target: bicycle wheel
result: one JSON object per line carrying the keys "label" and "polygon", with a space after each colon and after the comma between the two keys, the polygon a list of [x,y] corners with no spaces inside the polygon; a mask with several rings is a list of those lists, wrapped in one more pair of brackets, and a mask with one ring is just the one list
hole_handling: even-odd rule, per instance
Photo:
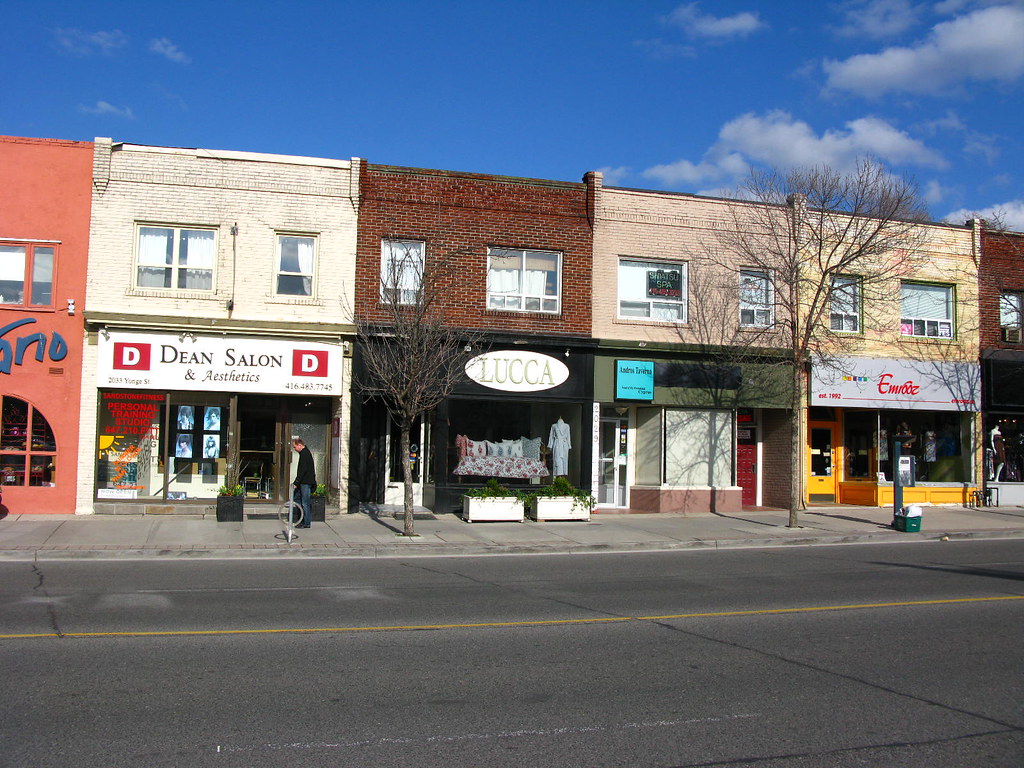
{"label": "bicycle wheel", "polygon": [[291,500],[283,504],[280,508],[278,513],[281,524],[288,526],[297,527],[302,522],[303,514],[301,506],[298,502]]}

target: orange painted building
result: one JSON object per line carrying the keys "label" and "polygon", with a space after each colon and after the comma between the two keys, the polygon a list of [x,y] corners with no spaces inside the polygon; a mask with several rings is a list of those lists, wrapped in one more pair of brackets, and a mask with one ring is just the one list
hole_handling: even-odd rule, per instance
{"label": "orange painted building", "polygon": [[0,515],[32,513],[74,513],[76,499],[86,268],[89,241],[93,143],[0,136],[0,179],[4,180],[0,201],[0,493]]}

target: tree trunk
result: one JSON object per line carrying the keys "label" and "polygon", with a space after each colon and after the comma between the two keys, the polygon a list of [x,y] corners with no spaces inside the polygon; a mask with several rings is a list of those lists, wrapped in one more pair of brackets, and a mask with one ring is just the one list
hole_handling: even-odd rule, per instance
{"label": "tree trunk", "polygon": [[403,536],[415,536],[414,526],[413,480],[410,457],[410,432],[413,424],[409,421],[401,424],[401,460],[403,473],[404,491],[404,515]]}
{"label": "tree trunk", "polygon": [[792,384],[793,399],[791,413],[791,476],[789,514],[788,527],[794,528],[799,527],[799,514],[803,501],[803,446],[801,425],[802,421],[802,408],[804,400],[804,386],[803,371],[801,366],[794,364],[792,370],[793,377]]}

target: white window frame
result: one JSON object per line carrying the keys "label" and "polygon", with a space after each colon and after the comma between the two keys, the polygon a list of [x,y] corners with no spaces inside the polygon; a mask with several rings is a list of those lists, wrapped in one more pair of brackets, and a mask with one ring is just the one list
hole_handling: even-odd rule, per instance
{"label": "white window frame", "polygon": [[[658,322],[682,324],[688,321],[688,264],[684,262],[672,262],[652,261],[634,257],[619,257],[617,278],[618,290],[617,317],[624,320]],[[678,299],[665,297],[647,296],[643,297],[623,296],[625,281],[623,277],[623,269],[624,265],[646,268],[648,273],[657,270],[668,271],[675,270],[679,272],[681,293]],[[623,312],[623,304],[633,305],[639,310],[645,310],[647,314],[628,314]],[[658,317],[654,315],[660,307],[663,311],[667,309],[675,311],[676,317]],[[644,292],[649,294],[649,286]]]}
{"label": "white window frame", "polygon": [[[162,291],[170,293],[198,293],[213,294],[216,287],[216,269],[218,250],[218,231],[216,227],[200,226],[184,226],[154,223],[139,223],[136,227],[135,247],[136,253],[133,282],[135,289],[143,291]],[[190,266],[186,264],[179,264],[182,234],[187,232],[212,233],[212,240],[208,265],[200,266]],[[143,241],[144,230],[170,230],[172,245],[169,263],[159,263],[156,252],[148,253]],[[140,279],[140,272],[144,269],[159,269],[170,270],[170,286],[162,285],[144,285]],[[184,272],[187,276],[188,271],[209,274],[209,287],[179,286]]]}
{"label": "white window frame", "polygon": [[[770,271],[751,268],[739,270],[739,322],[741,327],[756,328],[765,328],[774,325],[774,294]],[[749,295],[749,290],[744,287],[745,281],[755,277],[759,278],[763,286],[757,290],[764,293],[765,301],[752,302],[748,300],[745,294]],[[749,319],[745,320],[745,313],[749,313]]]}
{"label": "white window frame", "polygon": [[[559,314],[561,310],[562,267],[563,261],[562,252],[545,250],[489,247],[487,267],[487,301],[486,306],[487,310],[543,314]],[[533,280],[526,269],[526,260],[533,254],[544,257],[555,256],[556,287],[553,295],[548,293],[546,279],[542,290],[528,289],[526,284]],[[492,258],[496,256],[507,257],[518,256],[519,262],[517,281],[518,290],[503,290],[496,283],[496,277],[492,268]]]}
{"label": "white window frame", "polygon": [[1000,326],[1003,328],[1010,328],[1021,329],[1024,324],[1021,319],[1024,318],[1024,291],[1002,291],[1000,295],[999,305],[1000,313]]}
{"label": "white window frame", "polygon": [[[380,297],[382,302],[389,303],[396,300],[398,304],[414,305],[419,299],[425,262],[425,241],[409,239],[382,239],[381,245]],[[401,249],[398,254],[395,249]]]}
{"label": "white window frame", "polygon": [[861,323],[862,297],[861,277],[853,275],[838,275],[833,278],[830,299],[830,328],[833,332],[846,333],[861,333]]}
{"label": "white window frame", "polygon": [[[277,232],[276,237],[275,280],[274,290],[276,296],[284,298],[313,298],[316,294],[316,267],[318,260],[318,236],[309,234],[286,232]],[[285,270],[283,262],[283,241],[287,238],[303,241],[309,241],[311,246],[308,265],[303,265],[301,252],[297,258],[298,262],[296,270]],[[308,281],[308,290],[303,293],[282,291],[282,280],[293,281],[297,278],[303,281]]]}
{"label": "white window frame", "polygon": [[[922,282],[902,281],[900,288],[901,316],[900,323],[900,335],[906,337],[952,339],[955,331],[954,324],[955,291],[953,285],[948,285]],[[946,292],[944,303],[945,316],[929,316],[907,310],[905,293],[908,288],[931,289],[938,289]]]}

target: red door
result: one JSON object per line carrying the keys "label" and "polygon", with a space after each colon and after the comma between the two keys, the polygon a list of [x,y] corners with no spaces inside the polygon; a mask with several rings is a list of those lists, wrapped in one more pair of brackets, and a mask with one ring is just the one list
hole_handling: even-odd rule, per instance
{"label": "red door", "polygon": [[756,431],[754,427],[744,425],[740,425],[737,430],[737,483],[742,489],[742,505],[747,506],[754,506],[757,502],[757,489],[758,485]]}

